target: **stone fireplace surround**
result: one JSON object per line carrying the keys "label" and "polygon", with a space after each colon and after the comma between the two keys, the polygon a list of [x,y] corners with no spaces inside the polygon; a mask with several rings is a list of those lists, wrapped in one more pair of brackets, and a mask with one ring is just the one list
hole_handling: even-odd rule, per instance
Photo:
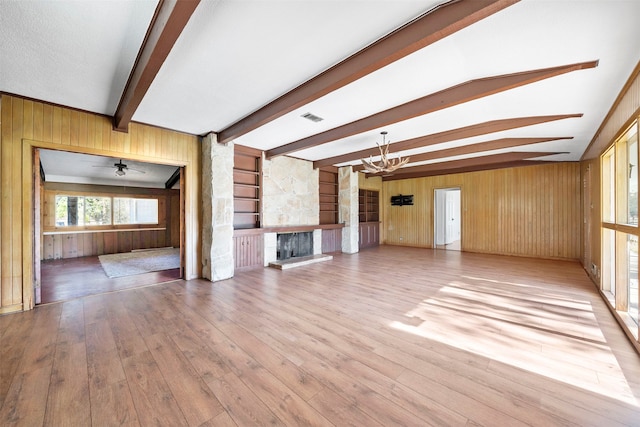
{"label": "stone fireplace surround", "polygon": [[266,268],[269,264],[277,261],[277,235],[280,233],[289,233],[311,231],[313,232],[313,255],[318,255],[322,254],[322,229],[318,228],[314,229],[313,226],[293,226],[291,227],[280,227],[276,230],[270,231],[264,233],[264,265]]}

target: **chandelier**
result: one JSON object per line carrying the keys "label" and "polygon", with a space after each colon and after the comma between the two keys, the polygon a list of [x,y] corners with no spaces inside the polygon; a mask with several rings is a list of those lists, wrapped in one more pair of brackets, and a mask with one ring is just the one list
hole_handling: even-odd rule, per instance
{"label": "chandelier", "polygon": [[409,157],[404,158],[400,157],[391,159],[388,157],[389,153],[389,144],[386,140],[387,131],[382,131],[383,140],[382,145],[377,143],[380,153],[380,161],[374,162],[371,156],[367,159],[360,159],[366,171],[370,173],[388,173],[392,172],[408,163]]}

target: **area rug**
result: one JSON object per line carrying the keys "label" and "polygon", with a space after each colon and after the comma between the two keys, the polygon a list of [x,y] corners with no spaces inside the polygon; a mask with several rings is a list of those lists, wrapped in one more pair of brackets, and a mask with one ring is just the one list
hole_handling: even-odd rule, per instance
{"label": "area rug", "polygon": [[163,270],[180,268],[180,248],[164,248],[162,249],[157,249],[105,255],[100,255],[99,260],[107,276],[112,278],[128,276]]}

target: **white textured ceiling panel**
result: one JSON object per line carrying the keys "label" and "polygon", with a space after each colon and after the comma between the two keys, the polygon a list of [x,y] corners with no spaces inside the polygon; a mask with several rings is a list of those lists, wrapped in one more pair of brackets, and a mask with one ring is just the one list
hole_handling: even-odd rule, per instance
{"label": "white textured ceiling panel", "polygon": [[121,1],[117,0],[56,0],[52,1],[0,1],[0,91],[7,92],[76,108],[109,115],[114,113],[157,4],[156,0]]}

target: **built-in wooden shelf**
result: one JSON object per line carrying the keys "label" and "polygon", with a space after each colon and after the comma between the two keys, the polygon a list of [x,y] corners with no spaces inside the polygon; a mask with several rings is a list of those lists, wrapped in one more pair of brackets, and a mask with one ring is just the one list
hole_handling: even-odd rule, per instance
{"label": "built-in wooden shelf", "polygon": [[338,183],[338,176],[337,172],[323,170],[319,170],[319,215],[321,224],[335,224],[339,222]]}

